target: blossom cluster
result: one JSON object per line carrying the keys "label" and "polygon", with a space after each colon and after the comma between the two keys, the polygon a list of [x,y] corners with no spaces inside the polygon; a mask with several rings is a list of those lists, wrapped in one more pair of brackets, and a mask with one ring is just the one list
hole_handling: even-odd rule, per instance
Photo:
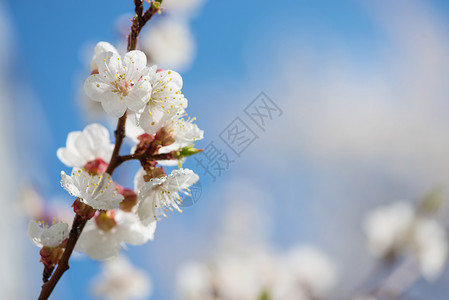
{"label": "blossom cluster", "polygon": [[[74,249],[88,254],[91,258],[101,260],[112,258],[117,255],[124,244],[141,245],[154,238],[157,223],[163,217],[167,217],[167,212],[175,210],[182,212],[182,197],[199,178],[192,170],[182,168],[181,165],[185,158],[200,151],[192,147],[194,142],[203,138],[203,131],[194,124],[195,118],[187,117],[186,109],[188,102],[182,93],[183,80],[176,71],[159,69],[155,66],[148,66],[146,55],[138,50],[129,51],[122,57],[115,47],[106,42],[98,42],[91,64],[91,75],[85,80],[84,89],[89,99],[100,103],[106,113],[115,118],[127,118],[126,128],[133,127],[131,137],[136,143],[130,154],[118,157],[124,161],[130,159],[140,160],[141,168],[136,172],[134,188],[126,188],[119,185],[107,171],[114,153],[114,145],[111,141],[108,128],[96,123],[88,125],[81,131],[75,131],[68,134],[66,146],[57,150],[57,157],[67,166],[73,169],[69,172],[61,171],[61,186],[72,196],[76,197],[73,207],[78,217],[87,221]],[[35,245],[49,249],[64,248],[64,242],[69,236],[69,226],[64,223],[56,223],[50,226],[30,221],[29,236]],[[168,175],[162,165],[179,165],[179,169],[175,169]],[[53,260],[53,267],[59,261]]]}
{"label": "blossom cluster", "polygon": [[403,201],[398,201],[375,209],[366,216],[363,227],[367,237],[367,242],[368,248],[373,255],[384,260],[389,261],[406,256],[412,257],[418,263],[421,275],[429,281],[436,280],[442,273],[446,264],[449,252],[449,243],[445,228],[440,224],[436,218],[415,208],[411,203]]}
{"label": "blossom cluster", "polygon": [[274,253],[264,250],[259,247],[228,251],[218,253],[211,261],[193,261],[183,264],[177,273],[177,288],[181,299],[188,300],[201,299],[205,300],[238,299],[244,300],[263,299],[284,300],[291,299],[297,300],[320,299],[327,296],[336,283],[337,275],[336,267],[332,260],[320,250],[314,246],[308,245],[297,245],[284,253]]}

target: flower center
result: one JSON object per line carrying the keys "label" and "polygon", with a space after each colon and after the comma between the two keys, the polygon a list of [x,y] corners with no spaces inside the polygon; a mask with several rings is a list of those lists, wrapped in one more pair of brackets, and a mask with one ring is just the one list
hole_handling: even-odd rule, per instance
{"label": "flower center", "polygon": [[111,84],[113,87],[113,88],[112,92],[120,95],[123,97],[128,95],[129,91],[130,88],[134,86],[134,83],[132,83],[132,80],[126,80],[124,75],[122,75],[116,74],[116,79],[113,83],[112,81]]}

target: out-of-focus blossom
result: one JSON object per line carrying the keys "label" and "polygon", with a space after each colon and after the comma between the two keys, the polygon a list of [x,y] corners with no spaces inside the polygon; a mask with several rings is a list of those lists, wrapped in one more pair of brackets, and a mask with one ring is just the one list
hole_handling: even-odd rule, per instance
{"label": "out-of-focus blossom", "polygon": [[26,216],[32,219],[38,219],[42,220],[45,216],[45,204],[44,200],[37,190],[31,185],[24,185],[20,190],[20,198],[21,206]]}
{"label": "out-of-focus blossom", "polygon": [[101,159],[105,162],[109,162],[114,146],[111,142],[108,130],[102,125],[94,123],[85,127],[83,131],[79,131],[69,132],[66,143],[66,147],[59,148],[57,151],[57,155],[61,162],[70,167],[84,167],[87,163],[97,159]]}
{"label": "out-of-focus blossom", "polygon": [[190,300],[197,299],[213,299],[217,300],[234,299],[244,300],[263,299],[265,295],[268,299],[283,300],[309,300],[324,296],[335,283],[336,275],[335,267],[330,259],[317,249],[310,246],[297,246],[286,254],[274,254],[264,251],[259,248],[249,249],[245,251],[233,251],[218,255],[212,262],[190,262],[180,268],[177,274],[177,288],[182,299]]}
{"label": "out-of-focus blossom", "polygon": [[88,221],[78,241],[75,250],[88,254],[92,259],[103,260],[116,256],[119,252],[123,243],[134,245],[141,245],[154,238],[154,234],[156,227],[156,222],[152,222],[147,225],[143,225],[136,214],[132,213],[128,213],[118,210],[110,219],[109,228],[100,225],[105,220],[100,220],[96,217]]}
{"label": "out-of-focus blossom", "polygon": [[39,247],[56,247],[62,243],[69,235],[68,224],[64,223],[56,223],[49,226],[47,223],[30,220],[28,227],[28,235],[33,244]]}
{"label": "out-of-focus blossom", "polygon": [[417,214],[411,204],[404,202],[397,202],[386,206],[378,208],[368,214],[365,220],[364,227],[368,240],[368,246],[372,254],[383,259],[389,259],[401,255],[409,253],[415,257],[419,264],[422,275],[428,280],[431,281],[439,277],[444,268],[447,259],[448,251],[448,241],[445,231],[438,222],[428,217]]}
{"label": "out-of-focus blossom", "polygon": [[188,17],[191,15],[200,8],[200,7],[204,2],[204,0],[164,0],[163,4],[164,10],[165,11],[169,14],[176,14],[178,18],[179,17]]}
{"label": "out-of-focus blossom", "polygon": [[159,20],[147,33],[142,36],[141,48],[148,56],[151,62],[163,68],[167,68],[179,70],[184,70],[190,67],[195,56],[196,48],[193,36],[188,25],[184,22],[176,21],[171,18],[165,18]]}
{"label": "out-of-focus blossom", "polygon": [[101,102],[103,109],[110,115],[117,118],[121,117],[127,109],[137,112],[143,108],[150,98],[152,87],[150,83],[148,75],[147,60],[145,54],[138,50],[134,50],[125,54],[122,63],[122,58],[117,53],[111,52],[105,52],[98,55],[96,62],[99,74],[94,74],[88,77],[84,84],[84,89],[86,93],[91,100]]}
{"label": "out-of-focus blossom", "polygon": [[178,293],[181,297],[181,299],[188,300],[195,300],[197,299],[210,300],[214,299],[213,295],[214,291],[213,283],[211,281],[212,275],[208,265],[204,263],[198,262],[188,262],[181,266],[178,271],[176,280]]}
{"label": "out-of-focus blossom", "polygon": [[30,219],[35,220],[39,220],[43,222],[52,223],[53,219],[57,220],[64,223],[70,224],[73,220],[73,210],[67,205],[66,198],[62,201],[58,199],[54,199],[49,203],[48,199],[44,199],[37,189],[31,185],[24,185],[20,190],[20,194],[21,206],[24,211],[26,216]]}
{"label": "out-of-focus blossom", "polygon": [[436,280],[441,274],[447,262],[448,248],[447,234],[437,221],[424,219],[418,221],[415,228],[414,242],[412,246],[417,256],[423,276],[429,281]]}
{"label": "out-of-focus blossom", "polygon": [[282,277],[276,282],[278,283],[274,289],[273,296],[274,299],[285,300],[314,299],[324,297],[336,283],[336,268],[333,262],[323,253],[318,248],[311,246],[297,246],[289,251],[283,258],[283,268]]}
{"label": "out-of-focus blossom", "polygon": [[98,175],[91,175],[83,169],[77,168],[73,168],[71,176],[67,175],[64,171],[61,171],[61,186],[73,196],[80,198],[81,201],[95,209],[108,210],[116,208],[118,205],[124,198],[118,191],[110,175],[106,173]]}
{"label": "out-of-focus blossom", "polygon": [[386,206],[375,209],[366,216],[363,227],[368,239],[368,246],[371,252],[376,256],[383,257],[387,257],[394,254],[401,249],[406,242],[407,234],[414,219],[414,210],[411,204],[404,202],[397,202]]}
{"label": "out-of-focus blossom", "polygon": [[119,256],[115,258],[104,262],[102,267],[102,271],[101,275],[95,278],[93,282],[93,293],[97,296],[107,300],[120,300],[143,299],[148,299],[152,292],[152,284],[148,274],[141,270],[136,268],[123,256]]}

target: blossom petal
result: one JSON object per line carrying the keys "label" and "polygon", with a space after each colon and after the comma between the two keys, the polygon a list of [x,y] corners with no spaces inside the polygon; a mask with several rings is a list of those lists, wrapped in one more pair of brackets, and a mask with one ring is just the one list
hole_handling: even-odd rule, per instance
{"label": "blossom petal", "polygon": [[185,189],[197,182],[199,180],[199,176],[189,169],[181,169],[177,170],[173,170],[171,174],[168,177],[167,182],[166,184],[168,189],[173,190],[178,190]]}
{"label": "blossom petal", "polygon": [[108,114],[116,118],[119,118],[123,116],[127,108],[127,107],[120,95],[112,93],[109,93],[109,99],[101,102],[103,108],[106,112]]}
{"label": "blossom petal", "polygon": [[102,158],[105,162],[109,162],[111,157],[114,146],[111,142],[109,132],[106,127],[96,123],[94,123],[87,126],[83,131],[83,132],[89,140],[94,154],[95,154],[95,158]]}
{"label": "blossom petal", "polygon": [[132,89],[126,97],[124,97],[125,102],[128,108],[136,112],[141,111],[144,107],[146,103],[150,100],[152,87],[147,77],[143,79],[136,80]]}
{"label": "blossom petal", "polygon": [[151,193],[155,196],[153,197],[149,196],[145,198],[140,200],[137,212],[140,220],[144,225],[148,225],[157,220],[156,213],[155,205],[155,201],[157,196],[157,193]]}
{"label": "blossom petal", "polygon": [[[118,228],[118,234],[123,242],[133,245],[141,245],[154,238],[154,234],[156,227],[156,221],[151,222],[147,225],[142,224],[137,215],[133,213],[127,213],[118,211],[116,217],[117,222],[119,223]],[[118,219],[121,218],[122,220]]]}
{"label": "blossom petal", "polygon": [[146,173],[144,169],[142,168],[140,168],[136,174],[134,178],[134,190],[139,192],[145,183],[144,176]]}
{"label": "blossom petal", "polygon": [[174,110],[170,111],[170,114],[160,109],[155,108],[154,103],[153,105],[150,101],[145,108],[140,118],[140,124],[147,134],[154,134],[160,129],[168,124],[175,118],[181,115],[183,111],[178,110]]}
{"label": "blossom petal", "polygon": [[75,186],[74,182],[72,177],[68,175],[63,171],[61,171],[61,186],[71,195],[76,197],[80,197],[81,196],[81,192],[77,186]]}
{"label": "blossom petal", "polygon": [[118,52],[114,46],[107,42],[101,41],[102,42],[98,42],[94,50],[94,55],[91,62],[91,70],[93,71],[98,70],[98,67],[96,63],[96,60],[102,53],[110,51],[111,52],[119,54],[118,53]]}
{"label": "blossom petal", "polygon": [[75,147],[78,152],[79,152],[81,157],[86,161],[90,161],[95,159],[96,158],[93,152],[93,148],[89,140],[86,135],[82,134],[80,135],[79,135],[75,142]]}
{"label": "blossom petal", "polygon": [[117,255],[121,248],[120,241],[112,237],[110,233],[99,230],[96,226],[93,220],[89,220],[78,241],[75,247],[77,251],[83,252],[93,259],[99,260],[103,260],[108,259]]}
{"label": "blossom petal", "polygon": [[96,63],[98,67],[99,77],[102,78],[106,78],[114,81],[118,72],[119,74],[123,71],[122,62],[120,57],[121,56],[116,53],[110,51],[100,54],[96,60]]}
{"label": "blossom petal", "polygon": [[41,243],[46,246],[53,247],[55,247],[61,244],[64,240],[68,238],[69,234],[69,231],[68,224],[64,223],[57,223],[44,230],[41,236]]}
{"label": "blossom petal", "polygon": [[84,159],[79,156],[79,155],[74,153],[71,149],[65,148],[59,148],[57,151],[57,156],[60,161],[66,165],[72,167],[82,167],[84,164]]}
{"label": "blossom petal", "polygon": [[143,72],[146,68],[147,60],[146,56],[142,51],[138,50],[132,50],[134,51],[127,52],[123,59],[123,64],[126,70],[125,76],[127,79],[131,79],[133,82],[137,82],[142,75],[142,70]]}
{"label": "blossom petal", "polygon": [[41,242],[41,236],[44,230],[37,222],[38,221],[30,220],[28,226],[28,236],[33,244],[38,247],[43,247],[42,243]]}
{"label": "blossom petal", "polygon": [[99,74],[95,74],[91,75],[85,80],[84,85],[84,90],[86,94],[91,100],[99,102],[103,101],[107,101],[110,96],[111,92],[111,88],[109,83],[101,78]]}

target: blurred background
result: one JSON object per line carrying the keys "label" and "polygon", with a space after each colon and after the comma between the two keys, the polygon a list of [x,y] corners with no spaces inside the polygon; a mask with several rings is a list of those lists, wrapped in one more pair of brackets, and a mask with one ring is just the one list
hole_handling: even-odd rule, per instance
{"label": "blurred background", "polygon": [[[131,246],[123,252],[136,267],[148,273],[152,283],[150,299],[209,299],[205,296],[187,296],[186,286],[203,285],[206,276],[191,264],[225,264],[227,276],[241,275],[237,281],[224,287],[237,293],[220,299],[255,299],[238,294],[237,289],[251,288],[239,260],[261,251],[272,259],[282,260],[297,247],[325,255],[326,275],[316,275],[327,291],[320,299],[355,299],[355,295],[368,294],[390,276],[386,271],[377,272],[378,257],[371,255],[367,242],[366,216],[374,209],[399,201],[419,205],[430,192],[437,190],[441,199],[446,200],[449,173],[449,2],[441,0],[359,1],[355,0],[279,1],[259,1],[166,0],[167,12],[152,19],[141,36],[139,47],[161,66],[179,71],[184,79],[183,93],[189,101],[189,114],[198,117],[197,125],[205,131],[205,139],[195,144],[200,148],[215,146],[232,161],[224,170],[208,173],[191,157],[184,165],[200,175],[199,192],[182,214],[172,213],[158,225],[154,241],[138,247]],[[0,99],[0,159],[2,167],[0,186],[2,191],[0,295],[5,299],[33,299],[39,293],[42,269],[37,248],[26,237],[27,219],[39,210],[69,211],[73,201],[59,185],[61,170],[68,170],[56,157],[56,149],[64,146],[68,132],[82,129],[90,122],[100,122],[115,127],[114,122],[99,114],[85,99],[81,84],[89,74],[93,48],[98,41],[107,41],[123,49],[133,10],[133,1],[4,1],[0,2]],[[78,253],[72,258],[70,271],[65,274],[54,292],[53,299],[98,299],[92,279],[101,273],[102,265]],[[429,280],[416,276],[397,299],[448,299],[449,273],[443,263],[438,274]],[[231,149],[223,133],[237,118],[249,128],[253,141],[244,149]],[[118,181],[131,188],[137,164],[119,169]],[[263,97],[273,110],[266,110],[263,120],[248,113]],[[431,217],[443,228],[448,227],[445,206],[441,205]],[[447,256],[446,233],[441,246],[430,257]],[[189,283],[185,279],[200,278]]]}

